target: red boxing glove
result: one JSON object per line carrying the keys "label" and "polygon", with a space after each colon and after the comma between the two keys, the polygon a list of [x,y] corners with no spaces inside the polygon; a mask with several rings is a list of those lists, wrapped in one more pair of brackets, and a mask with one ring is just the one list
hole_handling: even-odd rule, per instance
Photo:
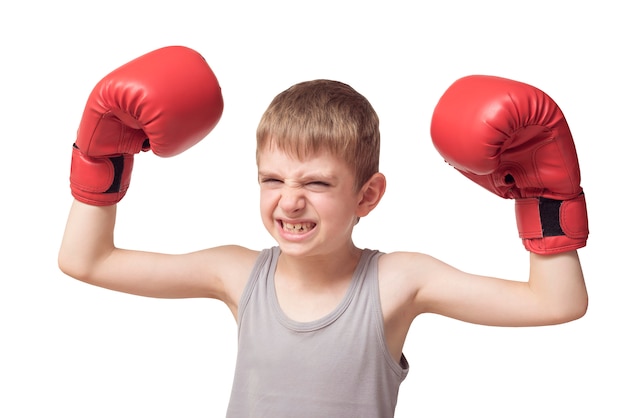
{"label": "red boxing glove", "polygon": [[515,209],[519,234],[527,250],[540,254],[554,254],[585,247],[588,235],[588,223],[585,197],[581,188],[579,164],[572,136],[563,114],[555,102],[543,92],[530,85],[499,77],[475,75],[459,79],[448,88],[435,107],[431,124],[431,136],[435,147],[447,162],[467,177],[488,190],[504,198],[516,199]]}
{"label": "red boxing glove", "polygon": [[93,89],[88,99],[73,148],[70,181],[72,195],[78,200],[88,204],[100,206],[113,205],[121,200],[129,187],[134,154],[151,149],[157,155],[164,157],[177,155],[199,142],[215,127],[222,115],[223,101],[219,84],[213,72],[201,55],[192,49],[180,46],[171,46],[155,50],[131,61],[105,76]]}

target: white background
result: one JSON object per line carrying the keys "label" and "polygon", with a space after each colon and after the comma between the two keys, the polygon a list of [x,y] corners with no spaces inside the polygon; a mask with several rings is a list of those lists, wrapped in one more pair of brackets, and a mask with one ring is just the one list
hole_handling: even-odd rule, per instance
{"label": "white background", "polygon": [[87,95],[99,79],[119,65],[156,48],[175,44],[193,47],[205,56],[220,80],[225,100],[225,112],[218,128],[192,150],[168,160],[146,153],[137,157],[130,190],[120,205],[116,241],[122,247],[179,253],[232,242],[258,249],[274,245],[262,227],[258,213],[254,136],[261,113],[276,94],[298,81],[326,77],[346,82],[368,97],[380,115],[383,138],[381,168],[390,183],[382,204],[358,225],[354,236],[359,247],[427,252],[465,270],[524,281],[527,275],[527,254],[517,236],[512,201],[500,199],[468,181],[443,162],[430,143],[429,124],[432,110],[442,92],[458,77],[479,73],[503,76],[532,84],[547,92],[562,108],[574,134],[588,203],[591,233],[587,247],[580,251],[590,294],[589,313],[581,320],[556,327],[512,329],[481,327],[431,315],[416,319],[404,349],[412,368],[401,388],[396,417],[512,417],[625,417],[624,394],[624,224],[622,166],[624,151],[624,43],[626,32],[619,2],[521,1],[383,1],[133,1],[81,2],[61,1],[4,2],[0,9],[0,96],[2,136],[2,214],[0,220],[0,417],[217,417],[225,415],[236,352],[236,325],[224,306],[212,300],[153,300],[95,288],[62,275],[55,261],[71,199],[68,182],[71,146]]}

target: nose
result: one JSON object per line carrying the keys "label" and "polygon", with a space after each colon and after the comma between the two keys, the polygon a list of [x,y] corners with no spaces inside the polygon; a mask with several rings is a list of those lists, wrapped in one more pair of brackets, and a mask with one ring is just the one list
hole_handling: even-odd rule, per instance
{"label": "nose", "polygon": [[285,214],[289,214],[296,213],[305,208],[306,202],[305,198],[302,192],[299,188],[295,187],[285,187],[282,191],[280,202],[280,206]]}

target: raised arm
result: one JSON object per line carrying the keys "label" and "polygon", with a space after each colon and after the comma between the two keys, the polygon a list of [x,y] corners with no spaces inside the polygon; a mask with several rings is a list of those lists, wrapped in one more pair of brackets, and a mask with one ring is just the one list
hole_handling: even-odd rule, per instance
{"label": "raised arm", "polygon": [[449,87],[435,107],[431,127],[433,143],[444,159],[466,177],[501,197],[515,200],[515,210],[519,235],[530,254],[529,282],[515,282],[465,274],[436,261],[426,262],[441,279],[429,279],[424,286],[420,300],[430,310],[472,322],[500,325],[536,325],[563,322],[578,318],[586,312],[587,294],[577,251],[587,244],[588,226],[585,198],[580,182],[580,170],[572,136],[565,118],[556,103],[542,91],[530,85],[498,77],[477,75],[459,79]]}
{"label": "raised arm", "polygon": [[215,126],[221,117],[223,104],[220,87],[214,74],[202,56],[189,48],[175,46],[158,49],[142,56],[114,70],[98,83],[89,96],[73,147],[70,181],[71,191],[74,198],[58,257],[59,267],[68,275],[92,284],[120,291],[154,297],[189,297],[193,296],[224,297],[219,279],[223,274],[219,267],[225,253],[236,254],[243,250],[227,247],[181,255],[169,255],[127,250],[116,248],[114,241],[114,232],[117,204],[124,196],[129,186],[135,153],[150,150],[162,157],[174,156],[191,147],[204,138]]}

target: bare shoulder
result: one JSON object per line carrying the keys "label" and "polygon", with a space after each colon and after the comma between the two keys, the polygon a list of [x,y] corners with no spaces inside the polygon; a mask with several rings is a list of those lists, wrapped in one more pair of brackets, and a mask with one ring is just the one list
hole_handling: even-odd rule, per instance
{"label": "bare shoulder", "polygon": [[424,253],[414,252],[390,252],[382,255],[379,260],[379,283],[382,302],[389,301],[394,305],[400,306],[404,309],[414,309],[416,315],[420,313],[421,309],[418,303],[420,293],[425,291],[435,279],[444,277],[457,270],[434,257]]}
{"label": "bare shoulder", "polygon": [[224,273],[223,277],[225,282],[239,282],[237,286],[244,286],[253,267],[259,256],[260,251],[250,249],[245,247],[234,245],[216,247],[214,256],[217,264],[221,265]]}
{"label": "bare shoulder", "polygon": [[212,277],[215,283],[214,287],[217,292],[217,294],[211,296],[222,300],[228,304],[236,303],[244,288],[254,265],[261,251],[259,251],[236,245],[226,245],[199,251],[197,254],[201,256],[199,262],[203,264],[203,270],[209,273],[204,277]]}
{"label": "bare shoulder", "polygon": [[379,264],[379,278],[383,281],[388,281],[392,282],[399,281],[409,281],[416,285],[430,275],[444,268],[445,264],[433,257],[424,253],[414,252],[393,252],[384,254],[380,257]]}
{"label": "bare shoulder", "polygon": [[237,245],[225,245],[199,251],[209,257],[218,265],[225,265],[235,269],[240,268],[246,269],[254,264],[260,253],[260,251],[251,249]]}
{"label": "bare shoulder", "polygon": [[409,252],[393,252],[383,254],[380,258],[378,263],[379,273],[379,284],[382,302],[391,301],[395,305],[403,305],[412,304],[426,276],[424,272],[430,268],[433,258],[423,253]]}

